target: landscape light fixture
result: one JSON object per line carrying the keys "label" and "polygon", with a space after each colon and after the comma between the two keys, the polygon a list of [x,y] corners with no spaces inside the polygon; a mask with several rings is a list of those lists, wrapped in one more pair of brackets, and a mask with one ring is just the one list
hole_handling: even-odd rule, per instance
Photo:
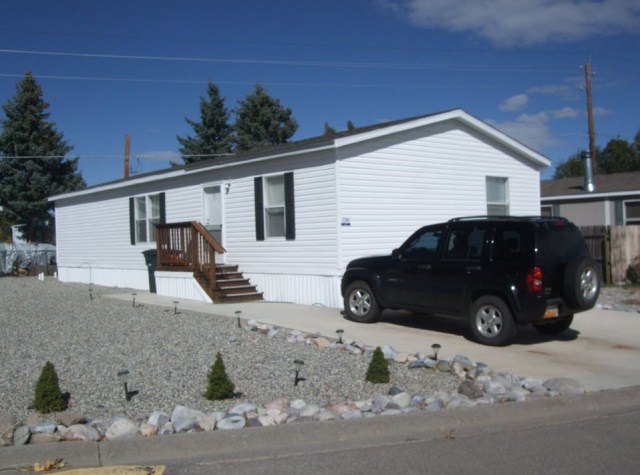
{"label": "landscape light fixture", "polygon": [[344,330],[342,329],[338,329],[337,328],[336,333],[338,336],[338,343],[341,344],[343,343],[343,338]]}
{"label": "landscape light fixture", "polygon": [[135,301],[137,293],[133,292],[135,293],[132,293],[132,307],[136,307],[136,303]]}
{"label": "landscape light fixture", "polygon": [[298,376],[304,364],[304,361],[300,359],[295,359],[294,362],[295,377],[294,380],[294,386],[297,386],[299,382],[304,381],[306,381],[306,378]]}
{"label": "landscape light fixture", "polygon": [[93,293],[92,284],[90,284],[88,289],[89,293],[90,300],[93,300],[93,296],[92,291]]}
{"label": "landscape light fixture", "polygon": [[122,383],[124,388],[126,401],[130,402],[133,396],[138,394],[137,390],[133,391],[129,391],[128,386],[128,381],[130,373],[128,369],[124,368],[117,373],[118,380]]}
{"label": "landscape light fixture", "polygon": [[434,354],[434,358],[437,362],[438,358],[438,351],[441,349],[441,345],[437,343],[435,343],[431,345],[432,350],[433,348]]}
{"label": "landscape light fixture", "polygon": [[173,301],[174,307],[174,315],[178,314],[178,307],[179,301]]}
{"label": "landscape light fixture", "polygon": [[241,323],[240,316],[242,312],[240,310],[236,310],[235,313],[237,320],[237,324],[238,328],[241,328]]}

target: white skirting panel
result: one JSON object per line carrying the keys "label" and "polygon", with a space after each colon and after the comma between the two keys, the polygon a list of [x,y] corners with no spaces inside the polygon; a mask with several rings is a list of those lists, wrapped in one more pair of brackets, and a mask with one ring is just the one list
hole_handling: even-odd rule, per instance
{"label": "white skirting panel", "polygon": [[62,266],[58,265],[58,277],[60,281],[65,282],[91,283],[98,285],[110,287],[127,288],[143,290],[149,290],[149,282],[147,270],[125,269],[101,268],[91,267],[89,265],[75,266]]}
{"label": "white skirting panel", "polygon": [[306,305],[322,305],[327,307],[342,308],[342,298],[340,292],[340,277],[336,276],[281,274],[261,274],[244,272],[245,277],[250,279],[251,284],[256,286],[259,292],[263,292],[266,301],[289,302]]}
{"label": "white skirting panel", "polygon": [[156,271],[155,276],[157,292],[160,295],[212,303],[211,298],[205,292],[193,276],[192,272],[172,272]]}

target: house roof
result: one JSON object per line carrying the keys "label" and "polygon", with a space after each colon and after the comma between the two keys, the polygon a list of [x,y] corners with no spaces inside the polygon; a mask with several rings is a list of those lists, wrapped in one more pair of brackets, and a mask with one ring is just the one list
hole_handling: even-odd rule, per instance
{"label": "house roof", "polygon": [[353,144],[413,129],[451,120],[458,121],[486,136],[526,159],[537,168],[549,167],[550,161],[542,155],[493,127],[460,109],[452,110],[387,122],[336,133],[330,136],[324,135],[276,146],[198,162],[134,176],[92,186],[79,191],[49,197],[49,201],[53,201],[151,182],[233,166],[249,162],[271,160],[288,156],[341,148]]}
{"label": "house roof", "polygon": [[620,196],[635,194],[640,194],[640,172],[626,172],[628,173],[605,174],[598,174],[593,177],[595,188],[594,192],[589,193],[584,190],[584,177],[575,177],[551,180],[545,180],[541,181],[541,199],[544,201],[550,201],[556,199],[591,199],[599,197]]}

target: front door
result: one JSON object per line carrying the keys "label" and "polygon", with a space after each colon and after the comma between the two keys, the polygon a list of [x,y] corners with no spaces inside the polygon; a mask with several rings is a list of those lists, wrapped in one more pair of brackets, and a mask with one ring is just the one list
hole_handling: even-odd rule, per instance
{"label": "front door", "polygon": [[203,225],[212,236],[223,246],[223,240],[222,227],[223,223],[222,200],[222,188],[220,185],[204,187],[204,208]]}

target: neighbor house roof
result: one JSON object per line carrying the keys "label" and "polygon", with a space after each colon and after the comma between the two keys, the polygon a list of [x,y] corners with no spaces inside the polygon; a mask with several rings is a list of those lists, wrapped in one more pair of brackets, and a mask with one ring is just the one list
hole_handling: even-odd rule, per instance
{"label": "neighbor house roof", "polygon": [[601,197],[620,196],[640,194],[640,172],[626,172],[628,173],[605,174],[598,174],[593,177],[593,181],[596,189],[590,193],[584,190],[584,177],[577,177],[549,180],[543,180],[541,183],[541,197],[542,201],[549,201],[561,199],[565,200],[570,199],[591,199]]}
{"label": "neighbor house roof", "polygon": [[233,166],[244,163],[271,160],[284,157],[340,148],[361,142],[451,120],[458,121],[524,158],[537,168],[549,167],[550,161],[542,155],[493,127],[459,108],[447,111],[377,124],[336,133],[329,136],[325,135],[258,150],[203,161],[139,175],[93,186],[79,191],[49,197],[50,201],[86,195],[112,189],[127,187],[132,185],[156,181]]}

